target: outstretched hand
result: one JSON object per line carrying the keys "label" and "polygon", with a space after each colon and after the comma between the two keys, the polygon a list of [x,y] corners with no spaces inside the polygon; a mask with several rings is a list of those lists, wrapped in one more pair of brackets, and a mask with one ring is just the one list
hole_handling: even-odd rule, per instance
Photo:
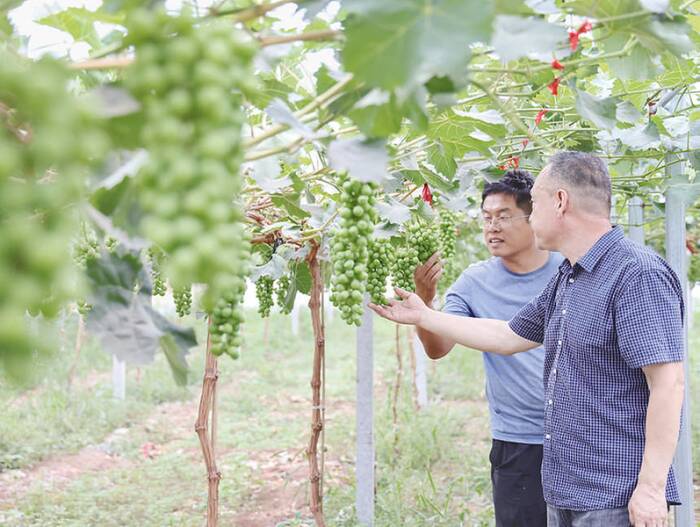
{"label": "outstretched hand", "polygon": [[372,303],[368,304],[370,308],[379,315],[384,318],[400,324],[418,325],[429,309],[423,301],[417,294],[409,292],[399,288],[393,288],[401,300],[388,299],[388,306],[382,306]]}

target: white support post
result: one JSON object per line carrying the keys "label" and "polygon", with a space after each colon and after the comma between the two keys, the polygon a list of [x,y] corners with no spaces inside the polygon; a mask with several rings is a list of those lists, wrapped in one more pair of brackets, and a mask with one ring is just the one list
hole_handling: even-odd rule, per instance
{"label": "white support post", "polygon": [[428,405],[427,372],[427,357],[422,343],[415,330],[412,330],[413,349],[415,360],[415,381],[417,397],[417,401],[419,409],[425,409]]}
{"label": "white support post", "polygon": [[[692,438],[690,425],[689,380],[687,317],[692,315],[686,310],[686,319],[684,323],[684,340],[685,356],[684,363],[686,380],[680,438],[674,458],[673,465],[678,483],[682,505],[675,508],[675,527],[695,527],[694,508],[693,468],[692,463]],[[669,190],[666,194],[666,257],[669,264],[675,271],[681,283],[681,288],[686,299],[687,307],[687,279],[686,234],[685,217],[686,209],[685,196],[679,191]],[[672,176],[681,173],[683,164],[677,163],[666,168],[667,175]],[[671,156],[667,156],[667,165],[674,160]]]}
{"label": "white support post", "polygon": [[295,302],[290,315],[291,321],[291,331],[294,336],[299,336],[299,303]]}
{"label": "white support post", "polygon": [[357,329],[356,338],[357,373],[356,398],[356,435],[357,439],[356,450],[356,513],[359,524],[365,527],[372,527],[374,523],[375,451],[373,428],[373,316],[372,312],[365,303],[361,326]]}
{"label": "white support post", "polygon": [[332,303],[330,302],[326,302],[325,305],[325,321],[329,324],[333,322],[335,314],[335,309]]}
{"label": "white support post", "polygon": [[629,225],[628,232],[628,237],[633,241],[641,245],[645,245],[644,220],[643,200],[637,196],[630,198],[628,205],[628,221]]}
{"label": "white support post", "polygon": [[126,386],[126,362],[118,359],[116,355],[113,355],[112,384],[113,382],[113,395],[116,399],[125,400]]}

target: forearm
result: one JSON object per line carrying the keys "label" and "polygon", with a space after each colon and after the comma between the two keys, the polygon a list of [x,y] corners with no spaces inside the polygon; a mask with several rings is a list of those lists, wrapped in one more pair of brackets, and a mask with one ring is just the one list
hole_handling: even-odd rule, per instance
{"label": "forearm", "polygon": [[452,315],[430,309],[425,312],[417,326],[422,333],[428,332],[441,338],[446,342],[451,342],[482,351],[495,353],[503,355],[508,355],[534,348],[539,344],[525,339],[524,339],[512,331],[506,321],[491,319],[464,317]]}
{"label": "forearm", "polygon": [[428,357],[434,360],[438,359],[446,355],[451,351],[456,342],[452,340],[426,330],[420,327],[416,327],[416,332],[422,343]]}
{"label": "forearm", "polygon": [[644,484],[660,490],[666,487],[668,472],[673,459],[679,435],[681,410],[683,401],[684,384],[682,364],[676,370],[675,374],[653,384],[650,383],[650,394],[646,419],[645,443],[643,459],[638,479],[638,484]]}

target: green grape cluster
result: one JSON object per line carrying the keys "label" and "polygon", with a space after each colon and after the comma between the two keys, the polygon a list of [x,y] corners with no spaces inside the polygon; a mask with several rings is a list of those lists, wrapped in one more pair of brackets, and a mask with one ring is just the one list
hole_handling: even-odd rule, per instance
{"label": "green grape cluster", "polygon": [[392,284],[396,287],[412,292],[415,290],[414,273],[415,269],[421,263],[418,254],[418,250],[414,245],[406,244],[396,249],[391,270]]}
{"label": "green grape cluster", "polygon": [[68,87],[70,76],[64,66],[49,57],[35,62],[27,60],[4,48],[0,53],[0,222],[0,358],[9,368],[19,367],[31,351],[51,348],[50,343],[36,338],[25,327],[25,312],[38,313],[48,317],[54,317],[66,302],[76,297],[79,275],[71,251],[67,251],[78,228],[78,218],[74,211],[84,197],[88,172],[93,162],[104,157],[109,145],[108,138],[100,128],[87,99],[79,100],[70,93]]}
{"label": "green grape cluster", "polygon": [[273,305],[274,279],[269,276],[260,276],[255,283],[256,289],[256,296],[258,303],[258,312],[262,318],[267,318],[270,314],[271,308]]}
{"label": "green grape cluster", "polygon": [[163,257],[162,251],[152,245],[148,250],[148,257],[151,267],[152,289],[152,296],[165,296],[167,289],[165,279],[164,279],[161,266]]}
{"label": "green grape cluster", "polygon": [[439,238],[435,223],[429,223],[415,222],[408,225],[406,234],[407,243],[416,249],[420,264],[425,263],[439,248]]}
{"label": "green grape cluster", "polygon": [[289,275],[282,275],[276,282],[275,290],[276,298],[276,302],[278,306],[283,314],[288,314],[292,311],[287,306],[286,301],[291,285],[291,280]]}
{"label": "green grape cluster", "polygon": [[84,317],[88,315],[93,306],[83,299],[79,299],[76,303],[77,310],[80,315]]}
{"label": "green grape cluster", "polygon": [[245,281],[239,277],[233,288],[225,292],[217,301],[210,315],[211,322],[210,329],[211,352],[216,356],[220,356],[225,353],[234,359],[238,359],[241,344],[240,329],[243,319],[242,301],[245,293]]}
{"label": "green grape cluster", "polygon": [[250,254],[249,238],[244,228],[242,207],[235,201],[242,188],[240,168],[243,157],[241,132],[245,119],[240,97],[240,90],[249,90],[254,80],[250,67],[256,50],[249,39],[227,21],[214,20],[197,23],[187,14],[176,17],[168,16],[163,10],[153,11],[138,9],[127,19],[128,43],[134,45],[136,59],[125,75],[125,84],[141,104],[145,121],[140,138],[143,145],[149,152],[149,160],[136,177],[140,187],[139,197],[144,214],[142,225],[145,235],[163,249],[167,256],[167,274],[175,287],[193,283],[205,283],[208,287],[202,300],[203,307],[210,312],[222,292],[233,289],[235,281],[248,273]]}
{"label": "green grape cluster", "polygon": [[341,193],[340,198],[340,227],[333,237],[331,247],[331,262],[333,271],[330,300],[339,309],[341,317],[348,324],[360,325],[363,310],[362,303],[367,281],[368,247],[376,220],[376,213],[374,209],[376,185],[372,183],[365,183],[343,177],[340,182]]}
{"label": "green grape cluster", "polygon": [[192,301],[192,295],[191,286],[184,286],[184,287],[173,288],[173,298],[178,316],[183,317],[188,315],[191,313]]}
{"label": "green grape cluster", "polygon": [[80,227],[80,234],[78,239],[73,246],[73,258],[77,266],[81,269],[85,269],[89,260],[98,259],[100,252],[100,245],[94,231],[87,225],[83,222]]}
{"label": "green grape cluster", "polygon": [[369,247],[367,291],[373,303],[383,305],[388,304],[385,297],[386,287],[386,282],[390,272],[394,254],[393,247],[388,239],[375,239],[370,241]]}
{"label": "green grape cluster", "polygon": [[453,258],[456,252],[456,241],[458,216],[455,212],[445,209],[439,213],[439,242],[441,254],[443,261],[447,261]]}
{"label": "green grape cluster", "polygon": [[118,245],[118,241],[115,237],[111,236],[107,236],[104,241],[104,245],[107,251],[111,253],[115,253],[117,250]]}

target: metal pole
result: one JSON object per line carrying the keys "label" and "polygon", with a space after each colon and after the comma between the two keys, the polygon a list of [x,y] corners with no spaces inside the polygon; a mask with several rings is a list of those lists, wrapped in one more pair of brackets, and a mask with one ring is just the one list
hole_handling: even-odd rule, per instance
{"label": "metal pole", "polygon": [[415,377],[415,381],[417,392],[417,402],[420,409],[425,409],[428,405],[427,372],[427,357],[422,342],[414,329],[412,332],[413,346],[416,368]]}
{"label": "metal pole", "polygon": [[374,522],[374,498],[375,476],[374,472],[375,458],[375,448],[373,430],[373,318],[372,313],[365,303],[361,326],[357,329],[356,336],[357,375],[356,396],[356,430],[357,434],[356,455],[356,513],[359,524],[368,527],[372,527]]}
{"label": "metal pole", "polygon": [[[684,348],[685,390],[680,437],[674,458],[673,465],[678,482],[682,505],[675,508],[675,527],[695,527],[694,510],[692,451],[692,438],[690,425],[689,384],[690,386],[688,356],[687,309],[684,322]],[[687,305],[687,273],[685,212],[686,210],[685,197],[682,192],[671,189],[666,192],[666,257],[669,264],[674,270],[678,276]],[[671,176],[678,175],[683,169],[681,163],[677,163],[666,168],[667,175]],[[667,165],[673,161],[673,156],[667,155]]]}
{"label": "metal pole", "polygon": [[291,329],[294,336],[299,336],[299,305],[295,302],[291,312]]}
{"label": "metal pole", "polygon": [[120,400],[125,400],[126,384],[126,365],[125,361],[121,361],[116,355],[113,355],[113,368],[112,372],[113,394],[114,397]]}
{"label": "metal pole", "polygon": [[641,245],[645,245],[644,220],[643,200],[639,197],[635,196],[630,199],[628,205],[628,221],[629,225],[628,232],[628,237],[633,241]]}

